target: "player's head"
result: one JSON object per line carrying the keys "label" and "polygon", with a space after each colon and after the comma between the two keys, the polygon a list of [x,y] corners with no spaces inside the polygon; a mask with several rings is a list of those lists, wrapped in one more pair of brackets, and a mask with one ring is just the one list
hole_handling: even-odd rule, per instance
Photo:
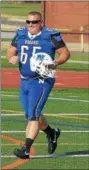
{"label": "player's head", "polygon": [[27,18],[26,22],[27,26],[29,32],[34,35],[35,34],[39,33],[41,29],[42,25],[42,17],[41,13],[36,11],[31,11],[33,12],[29,12]]}

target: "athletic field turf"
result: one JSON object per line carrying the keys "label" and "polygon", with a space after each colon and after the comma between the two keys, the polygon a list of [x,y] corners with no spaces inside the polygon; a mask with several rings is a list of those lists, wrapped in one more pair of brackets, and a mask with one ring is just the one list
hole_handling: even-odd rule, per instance
{"label": "athletic field turf", "polygon": [[[25,134],[26,120],[24,116],[24,114],[19,103],[19,90],[17,89],[2,89],[2,124],[1,128],[2,130],[2,146],[1,144],[2,151],[2,155],[6,158],[2,158],[2,167],[5,167],[7,165],[11,167],[16,169],[88,169],[89,153],[85,155],[84,152],[80,153],[76,153],[76,151],[89,151],[89,124],[88,103],[89,103],[88,98],[88,89],[53,89],[51,93],[44,109],[43,112],[47,117],[48,120],[52,127],[57,127],[61,129],[61,133],[60,137],[58,141],[58,147],[55,153],[54,158],[43,158],[49,156],[47,152],[47,140],[45,135],[43,132],[39,132],[39,134],[33,146],[32,151],[32,155],[37,156],[42,155],[42,157],[37,159],[38,158],[30,159],[28,162],[20,161],[16,158],[13,158],[13,150],[19,146],[25,139]],[[64,154],[68,152],[72,152],[75,151],[76,155],[70,155],[69,157]],[[12,156],[9,159],[8,156]]]}

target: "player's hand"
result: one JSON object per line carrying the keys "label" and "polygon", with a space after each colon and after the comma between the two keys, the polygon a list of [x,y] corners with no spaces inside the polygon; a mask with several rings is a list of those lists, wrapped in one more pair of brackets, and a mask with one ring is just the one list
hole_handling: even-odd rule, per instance
{"label": "player's hand", "polygon": [[55,64],[51,64],[47,65],[48,69],[53,70],[56,68]]}
{"label": "player's hand", "polygon": [[54,63],[52,64],[48,64],[46,67],[50,70],[55,70],[58,64],[54,61]]}
{"label": "player's hand", "polygon": [[18,61],[18,56],[13,56],[9,59],[9,63],[12,64],[16,64]]}

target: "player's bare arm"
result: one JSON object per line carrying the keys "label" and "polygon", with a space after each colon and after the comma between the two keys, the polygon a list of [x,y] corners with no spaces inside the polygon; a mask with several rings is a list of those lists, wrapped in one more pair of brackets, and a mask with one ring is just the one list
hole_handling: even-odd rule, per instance
{"label": "player's bare arm", "polygon": [[70,57],[70,53],[67,47],[66,46],[61,48],[60,48],[56,50],[56,52],[59,56],[59,57],[55,59],[54,64],[48,65],[48,68],[51,69],[56,69],[57,66],[62,64],[66,62]]}
{"label": "player's bare arm", "polygon": [[58,48],[60,49],[56,50],[56,53],[60,56],[55,60],[55,64],[58,65],[65,63],[70,57],[70,53],[67,47],[61,47],[63,48]]}
{"label": "player's bare arm", "polygon": [[16,64],[18,61],[18,56],[16,56],[17,51],[16,47],[15,47],[11,45],[9,48],[8,48],[6,57],[9,62],[9,63],[14,64]]}

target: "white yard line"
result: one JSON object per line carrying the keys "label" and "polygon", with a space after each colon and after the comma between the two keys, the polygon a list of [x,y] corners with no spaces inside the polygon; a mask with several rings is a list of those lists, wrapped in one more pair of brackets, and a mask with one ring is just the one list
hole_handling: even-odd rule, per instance
{"label": "white yard line", "polygon": [[[75,116],[73,115],[80,116],[89,116],[89,113],[81,113],[83,114],[79,113],[53,113],[55,114],[49,113],[44,113],[44,115],[49,116],[59,117],[62,116]],[[6,113],[2,114],[0,115],[4,117],[9,116],[24,116],[24,113],[21,112],[20,114],[18,111],[11,111],[7,110],[7,112],[13,112],[8,114],[7,113],[5,114]],[[2,111],[4,111],[3,109]],[[17,114],[17,112],[18,112],[18,113]]]}
{"label": "white yard line", "polygon": [[66,62],[70,63],[83,64],[89,64],[89,61],[85,61],[77,60],[69,60]]}
{"label": "white yard line", "polygon": [[[57,100],[55,101],[59,100],[66,101],[76,102],[80,102],[89,103],[89,100],[85,100],[75,99],[64,98],[54,97],[50,97],[47,99],[52,100]],[[18,95],[1,95],[3,98],[3,96],[10,97],[18,97]]]}
{"label": "white yard line", "polygon": [[82,100],[74,99],[62,98],[51,97],[48,99],[53,100],[58,100],[67,101],[80,102],[85,102],[85,103],[89,102],[89,100]]}
{"label": "white yard line", "polygon": [[[73,155],[63,155],[65,154],[61,155],[62,154],[58,155],[38,155],[32,156],[31,154],[29,158],[31,159],[44,158],[56,158],[69,157],[89,157],[89,154],[85,154],[77,155],[79,154]],[[1,158],[16,158],[16,156],[12,155],[1,155]]]}

